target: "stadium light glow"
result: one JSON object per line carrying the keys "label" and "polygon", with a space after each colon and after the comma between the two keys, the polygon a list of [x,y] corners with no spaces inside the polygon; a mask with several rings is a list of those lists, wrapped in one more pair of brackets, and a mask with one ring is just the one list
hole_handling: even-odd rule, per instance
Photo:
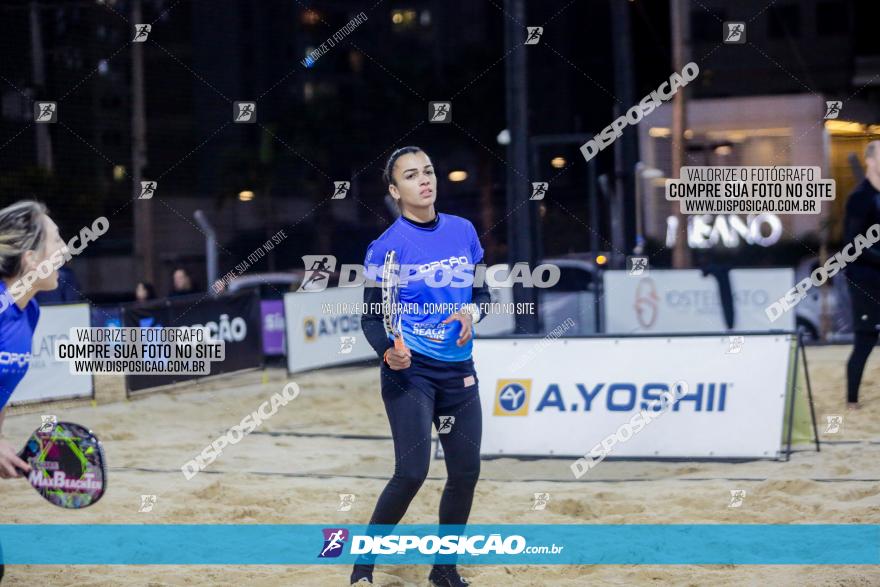
{"label": "stadium light glow", "polygon": [[551,166],[557,169],[564,168],[567,163],[566,159],[561,156],[556,156],[551,161]]}
{"label": "stadium light glow", "polygon": [[832,134],[867,134],[867,126],[861,123],[841,120],[825,120],[825,127],[828,132]]}
{"label": "stadium light glow", "polygon": [[596,259],[596,263],[599,265],[605,265],[607,262],[607,257],[604,255],[597,255]]}
{"label": "stadium light glow", "polygon": [[254,192],[249,190],[239,192],[238,199],[243,202],[247,202],[254,199]]}
{"label": "stadium light glow", "polygon": [[467,172],[463,170],[452,170],[448,175],[448,179],[453,182],[460,182],[466,180],[468,176]]}

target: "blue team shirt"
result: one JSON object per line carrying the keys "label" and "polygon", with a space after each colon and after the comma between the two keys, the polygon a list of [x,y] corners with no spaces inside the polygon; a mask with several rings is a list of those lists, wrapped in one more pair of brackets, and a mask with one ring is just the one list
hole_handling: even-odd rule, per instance
{"label": "blue team shirt", "polygon": [[30,362],[33,336],[40,315],[39,304],[32,298],[23,310],[12,300],[12,296],[8,294],[5,283],[0,278],[0,410],[4,407],[15,388],[26,374]]}
{"label": "blue team shirt", "polygon": [[[412,268],[400,288],[400,302],[403,308],[401,330],[405,344],[414,351],[442,361],[464,361],[471,357],[472,341],[460,347],[456,343],[462,328],[460,321],[442,324],[448,316],[472,301],[472,285],[453,287],[467,282],[459,276],[466,274],[473,277],[475,265],[483,259],[483,252],[476,230],[468,220],[454,215],[438,214],[438,223],[430,228],[418,227],[400,217],[376,240],[369,245],[364,263],[368,277],[381,281],[381,270],[387,251],[396,250],[399,265]],[[441,287],[430,287],[432,283],[450,283]],[[438,308],[447,308],[447,312],[430,311]]]}

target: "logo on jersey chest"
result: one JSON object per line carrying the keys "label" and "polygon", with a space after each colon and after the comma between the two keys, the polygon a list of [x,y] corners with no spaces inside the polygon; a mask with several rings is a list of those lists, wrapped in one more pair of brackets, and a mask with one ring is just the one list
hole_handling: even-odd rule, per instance
{"label": "logo on jersey chest", "polygon": [[462,255],[463,256],[451,256],[447,258],[423,264],[418,267],[419,273],[424,273],[441,268],[451,269],[453,267],[463,265],[468,265],[469,261],[467,257]]}

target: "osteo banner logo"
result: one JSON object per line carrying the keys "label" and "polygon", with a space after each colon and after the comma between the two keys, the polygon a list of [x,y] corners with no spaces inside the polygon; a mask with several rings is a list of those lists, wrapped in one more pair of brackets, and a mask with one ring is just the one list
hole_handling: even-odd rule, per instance
{"label": "osteo banner logo", "polygon": [[658,306],[659,298],[656,290],[656,286],[653,279],[647,277],[641,279],[636,288],[635,299],[633,307],[635,311],[637,320],[642,328],[651,328],[656,322],[658,315]]}
{"label": "osteo banner logo", "polygon": [[335,558],[340,556],[344,549],[344,545],[349,537],[349,531],[344,528],[326,528],[322,530],[324,538],[322,549],[317,558]]}
{"label": "osteo banner logo", "polygon": [[493,413],[496,416],[527,416],[532,382],[532,379],[501,379],[497,381],[496,390],[496,398]]}

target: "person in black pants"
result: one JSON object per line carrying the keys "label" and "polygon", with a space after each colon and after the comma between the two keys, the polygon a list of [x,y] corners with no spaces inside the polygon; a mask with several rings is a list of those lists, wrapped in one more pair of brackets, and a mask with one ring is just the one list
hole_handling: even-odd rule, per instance
{"label": "person in black pants", "polygon": [[[859,387],[867,359],[877,342],[880,322],[880,249],[870,246],[863,249],[860,255],[846,267],[845,272],[850,293],[853,316],[854,346],[847,365],[847,409],[859,409]],[[844,239],[851,244],[857,235],[864,235],[868,229],[880,222],[880,141],[873,141],[868,144],[865,155],[866,167],[866,176],[849,197],[846,206]]]}
{"label": "person in black pants", "polygon": [[[365,261],[366,275],[379,281],[386,253],[393,250],[398,256],[401,270],[400,303],[411,309],[403,311],[400,329],[406,349],[396,349],[383,323],[381,288],[368,283],[364,295],[365,312],[361,323],[365,336],[382,361],[380,369],[381,395],[389,419],[395,454],[395,471],[378,500],[369,523],[373,526],[398,524],[426,478],[430,466],[432,424],[436,427],[444,452],[448,477],[439,506],[439,524],[463,527],[467,523],[480,470],[480,449],[482,418],[477,376],[471,355],[473,323],[479,320],[479,303],[490,301],[489,289],[466,283],[457,287],[436,277],[453,268],[473,276],[474,266],[482,260],[483,250],[473,225],[463,218],[435,212],[436,182],[433,167],[426,153],[417,147],[406,147],[394,151],[387,162],[384,177],[389,192],[400,208],[401,215],[368,249]],[[428,580],[437,587],[461,587],[469,583],[460,576],[454,564],[434,564]],[[362,556],[354,566],[350,582],[359,586],[372,583],[374,557]],[[409,276],[405,268],[416,270]]]}

